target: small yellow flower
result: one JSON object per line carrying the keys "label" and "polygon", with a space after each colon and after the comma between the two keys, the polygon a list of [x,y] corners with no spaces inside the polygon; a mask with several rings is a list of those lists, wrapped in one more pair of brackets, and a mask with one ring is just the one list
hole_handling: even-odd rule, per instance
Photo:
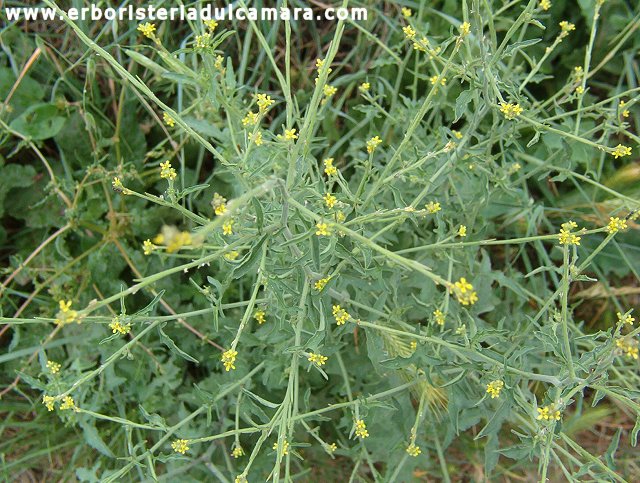
{"label": "small yellow flower", "polygon": [[123,190],[124,188],[124,187],[119,177],[114,177],[112,183],[112,187],[117,190]]}
{"label": "small yellow flower", "polygon": [[368,431],[367,431],[365,422],[361,419],[355,421],[355,432],[356,436],[363,439],[368,437],[369,435]]}
{"label": "small yellow flower", "polygon": [[57,374],[60,370],[62,365],[58,363],[50,360],[49,359],[46,363],[47,370],[48,369],[51,373],[52,374]]}
{"label": "small yellow flower", "polygon": [[227,372],[233,369],[234,371],[236,368],[234,364],[238,353],[238,352],[233,349],[230,349],[222,353],[221,359]]}
{"label": "small yellow flower", "polygon": [[627,109],[625,109],[626,104],[625,101],[621,100],[618,105],[621,116],[625,118],[629,117],[630,113],[631,112]]}
{"label": "small yellow flower", "polygon": [[364,82],[360,84],[359,88],[360,92],[365,92],[369,91],[371,86],[369,82]]}
{"label": "small yellow flower", "polygon": [[188,440],[184,439],[177,439],[171,443],[171,446],[174,451],[181,454],[185,454],[189,449],[188,442]]}
{"label": "small yellow flower", "polygon": [[616,341],[616,346],[629,358],[636,360],[639,358],[639,354],[638,343],[635,339],[626,340],[625,338],[617,338]]}
{"label": "small yellow flower", "polygon": [[145,37],[152,39],[156,36],[155,35],[154,33],[156,29],[156,26],[152,23],[147,22],[142,24],[138,25],[137,30],[141,32]]}
{"label": "small yellow flower", "polygon": [[459,30],[462,37],[465,37],[470,34],[470,32],[471,26],[469,22],[464,22],[460,25]]}
{"label": "small yellow flower", "polygon": [[452,130],[452,132],[455,138],[457,139],[461,139],[463,136],[464,135],[460,132],[455,130]]}
{"label": "small yellow flower", "polygon": [[335,452],[337,450],[337,446],[336,443],[330,443],[332,444],[328,444],[324,445],[327,452],[331,454]]}
{"label": "small yellow flower", "polygon": [[246,116],[242,119],[242,125],[246,127],[248,126],[252,126],[257,124],[259,120],[259,114],[252,111],[249,111]]}
{"label": "small yellow flower", "polygon": [[411,443],[406,449],[406,451],[410,456],[415,457],[416,457],[421,454],[421,450],[419,446],[415,445],[415,443]]}
{"label": "small yellow flower", "polygon": [[232,451],[231,455],[232,455],[233,458],[238,458],[244,455],[245,454],[243,450],[240,446],[236,446]]}
{"label": "small yellow flower", "polygon": [[263,136],[261,131],[258,131],[254,134],[250,134],[249,137],[250,141],[254,142],[256,146],[261,146],[263,143]]}
{"label": "small yellow flower", "polygon": [[319,236],[330,236],[331,234],[331,230],[328,224],[326,223],[317,223],[316,226],[317,230],[316,231],[316,235]]}
{"label": "small yellow flower", "polygon": [[410,26],[406,26],[402,28],[402,29],[405,35],[405,38],[409,40],[413,40],[414,39],[416,35],[416,31]]}
{"label": "small yellow flower", "polygon": [[314,284],[314,288],[319,291],[322,291],[328,282],[330,281],[331,277],[328,277],[317,280]]}
{"label": "small yellow flower", "polygon": [[512,120],[518,117],[523,111],[523,110],[519,104],[506,103],[502,102],[500,110],[507,120]]}
{"label": "small yellow flower", "polygon": [[562,21],[558,23],[561,28],[562,33],[568,34],[571,31],[575,30],[575,25],[569,22],[565,21]]}
{"label": "small yellow flower", "polygon": [[335,205],[337,201],[337,198],[330,193],[326,193],[323,199],[324,199],[325,205],[330,209],[332,209]]}
{"label": "small yellow flower", "polygon": [[255,311],[254,316],[254,317],[256,320],[260,325],[264,323],[266,320],[266,313],[264,310],[260,309],[259,309]]}
{"label": "small yellow flower", "polygon": [[324,170],[328,177],[329,176],[335,176],[337,173],[337,168],[333,165],[334,159],[335,158],[327,158],[323,161],[324,167],[325,165],[325,170]]}
{"label": "small yellow flower", "polygon": [[55,324],[61,326],[75,321],[80,323],[77,311],[71,309],[72,301],[68,300],[68,301],[59,300],[59,310],[56,315]]}
{"label": "small yellow flower", "polygon": [[218,25],[218,24],[219,23],[214,20],[207,20],[203,23],[206,25],[210,32],[214,32]]}
{"label": "small yellow flower", "polygon": [[350,318],[351,317],[347,311],[343,309],[342,309],[340,305],[333,305],[332,309],[332,313],[336,321],[337,326],[338,325],[342,325],[346,323]]}
{"label": "small yellow flower", "polygon": [[473,289],[474,289],[473,285],[468,282],[465,277],[461,277],[458,281],[454,283],[451,290],[455,295],[459,303],[463,305],[472,305],[476,303],[478,299],[477,294]]}
{"label": "small yellow flower", "polygon": [[439,202],[429,201],[425,206],[426,209],[428,213],[433,214],[434,214],[441,210],[441,206]]}
{"label": "small yellow flower", "polygon": [[62,410],[77,410],[77,408],[73,399],[71,396],[64,396],[61,403],[60,408]]}
{"label": "small yellow flower", "polygon": [[555,420],[557,421],[561,419],[561,411],[557,409],[555,404],[550,404],[552,405],[545,406],[541,408],[537,408],[538,416],[537,414],[536,419],[541,420],[549,421],[550,420]]}
{"label": "small yellow flower", "polygon": [[622,157],[631,155],[631,151],[632,151],[631,147],[623,146],[625,145],[618,144],[613,150],[611,153],[614,157],[616,160],[618,157]]}
{"label": "small yellow flower", "polygon": [[500,393],[504,386],[504,382],[501,380],[495,380],[486,385],[486,392],[490,395],[492,399],[497,398],[499,397]]}
{"label": "small yellow flower", "polygon": [[214,68],[224,73],[225,69],[223,68],[224,58],[223,56],[219,55],[217,55],[214,62]]}
{"label": "small yellow flower", "polygon": [[410,8],[404,7],[401,10],[403,17],[408,18],[412,16],[412,12]]}
{"label": "small yellow flower", "polygon": [[221,216],[225,213],[227,209],[226,204],[227,199],[216,192],[213,196],[212,202],[211,202],[214,212],[217,216]]}
{"label": "small yellow flower", "polygon": [[161,178],[170,180],[174,180],[177,176],[175,169],[171,167],[171,163],[168,160],[163,163],[160,164],[161,171],[160,174]]}
{"label": "small yellow flower", "polygon": [[441,326],[444,325],[445,321],[445,317],[444,313],[440,310],[438,309],[433,312],[434,319],[437,324]]}
{"label": "small yellow flower", "polygon": [[263,94],[256,94],[255,99],[259,108],[260,112],[264,114],[275,102],[269,95]]}
{"label": "small yellow flower", "polygon": [[42,403],[44,404],[48,411],[52,411],[54,410],[55,398],[51,396],[45,395],[43,398]]}
{"label": "small yellow flower", "polygon": [[[439,76],[437,75],[433,75],[435,76],[430,77],[430,83],[433,85],[435,85],[438,81]],[[440,80],[440,84],[443,86],[445,86],[446,82],[446,77],[442,77]]]}
{"label": "small yellow flower", "polygon": [[233,250],[224,254],[224,258],[229,261],[233,261],[237,259],[239,255],[239,252],[235,250]]}
{"label": "small yellow flower", "polygon": [[292,141],[296,140],[298,137],[297,133],[296,135],[296,130],[297,129],[294,128],[290,129],[286,129],[285,128],[284,133],[281,137],[286,141]]}
{"label": "small yellow flower", "polygon": [[234,220],[232,219],[228,219],[230,220],[226,220],[223,224],[223,235],[232,235],[233,233],[233,228]]}
{"label": "small yellow flower", "polygon": [[153,252],[153,250],[157,248],[149,239],[148,239],[143,242],[143,251],[144,255],[148,256],[149,255]]}
{"label": "small yellow flower", "polygon": [[127,323],[123,324],[119,316],[115,316],[112,321],[109,325],[109,327],[112,331],[113,334],[120,333],[118,334],[124,335],[128,334],[131,329],[131,324]]}
{"label": "small yellow flower", "polygon": [[[289,447],[290,445],[286,439],[283,441],[282,454],[284,455],[288,455],[289,453]],[[278,449],[278,444],[277,442],[273,444],[273,449],[277,451]]]}
{"label": "small yellow flower", "polygon": [[549,10],[551,6],[551,1],[549,0],[540,0],[540,8],[545,11]]}
{"label": "small yellow flower", "polygon": [[571,220],[563,224],[558,235],[560,245],[574,245],[579,246],[580,244],[581,237],[580,237],[573,233],[571,233],[571,230],[577,228],[577,224]]}
{"label": "small yellow flower", "polygon": [[622,314],[621,312],[617,312],[616,316],[617,315],[619,323],[633,325],[634,321],[635,323],[635,318],[631,316],[631,313]]}
{"label": "small yellow flower", "polygon": [[195,48],[198,49],[202,50],[208,48],[210,44],[211,38],[211,34],[207,32],[203,34],[197,35],[195,38]]}
{"label": "small yellow flower", "polygon": [[606,229],[609,234],[615,233],[619,231],[627,229],[627,225],[626,220],[622,219],[618,217],[610,217],[610,220],[608,224]]}
{"label": "small yellow flower", "polygon": [[457,233],[459,237],[466,237],[467,235],[467,227],[464,225],[460,225],[460,226]]}
{"label": "small yellow flower", "polygon": [[308,361],[316,365],[317,366],[321,366],[325,365],[325,364],[328,359],[329,358],[320,354],[311,353],[308,357]]}
{"label": "small yellow flower", "polygon": [[575,90],[576,93],[580,95],[584,93],[585,88],[581,86],[577,86]]}
{"label": "small yellow flower", "polygon": [[415,341],[411,341],[410,343],[410,347],[412,351],[415,351],[417,348],[417,342]]}
{"label": "small yellow flower", "polygon": [[174,127],[175,125],[175,120],[166,112],[164,112],[163,115],[163,120],[166,125],[170,127]]}
{"label": "small yellow flower", "polygon": [[325,85],[323,89],[323,93],[326,98],[333,96],[337,91],[337,87],[336,89],[334,86],[329,85]]}
{"label": "small yellow flower", "polygon": [[373,153],[376,149],[378,145],[382,143],[382,141],[379,136],[375,136],[366,142],[367,151],[369,154]]}
{"label": "small yellow flower", "polygon": [[[316,61],[315,65],[317,70],[320,70],[324,65],[325,60],[323,59],[319,59],[319,57]],[[329,67],[327,71],[327,73],[331,73],[333,69]]]}
{"label": "small yellow flower", "polygon": [[339,211],[335,213],[335,218],[338,223],[341,223],[345,221],[346,217],[346,215],[341,211]]}

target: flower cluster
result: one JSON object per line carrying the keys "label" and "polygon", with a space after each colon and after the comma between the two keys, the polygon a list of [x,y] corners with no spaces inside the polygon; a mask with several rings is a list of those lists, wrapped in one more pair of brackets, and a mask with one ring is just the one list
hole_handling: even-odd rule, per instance
{"label": "flower cluster", "polygon": [[523,110],[521,106],[517,103],[514,104],[502,102],[500,105],[500,110],[506,119],[511,120],[516,118],[522,114]]}
{"label": "flower cluster", "polygon": [[410,25],[402,28],[404,34],[406,39],[408,40],[412,40],[414,39],[416,35],[416,31]]}
{"label": "flower cluster", "polygon": [[613,234],[619,231],[627,229],[627,225],[626,220],[622,219],[618,217],[610,217],[610,219],[606,229],[609,234]]}
{"label": "flower cluster", "polygon": [[330,281],[331,277],[328,277],[317,280],[314,284],[314,288],[319,291],[322,291],[328,282]]}
{"label": "flower cluster", "polygon": [[336,321],[337,326],[338,325],[342,325],[346,323],[350,318],[350,314],[344,309],[339,305],[333,305],[332,309],[332,313]]}
{"label": "flower cluster", "polygon": [[571,230],[577,228],[577,223],[570,221],[562,224],[560,232],[558,235],[559,243],[561,245],[580,245],[581,236],[580,237],[573,233],[571,233]]}
{"label": "flower cluster", "polygon": [[366,428],[366,426],[365,422],[361,419],[355,421],[355,433],[357,437],[361,438],[365,438],[369,436],[369,434]]}
{"label": "flower cluster", "polygon": [[231,370],[235,370],[236,368],[234,364],[236,360],[236,357],[239,353],[233,349],[230,349],[222,353],[221,359],[227,372]]}
{"label": "flower cluster", "polygon": [[540,4],[539,2],[540,8],[544,11],[546,11],[550,9],[551,7],[551,1],[549,0],[540,0]]}
{"label": "flower cluster", "polygon": [[77,411],[78,409],[72,397],[70,396],[65,396],[62,398],[62,402],[60,405],[60,410],[72,410]]}
{"label": "flower cluster", "polygon": [[143,34],[146,37],[150,39],[154,39],[155,37],[156,26],[152,23],[147,22],[139,25],[138,24],[137,30]]}
{"label": "flower cluster", "polygon": [[234,458],[238,458],[244,455],[245,454],[241,446],[237,445],[239,446],[235,446],[231,453],[231,456]]}
{"label": "flower cluster", "polygon": [[369,82],[364,82],[362,83],[361,83],[359,87],[358,86],[359,91],[363,93],[369,91],[371,86]]}
{"label": "flower cluster", "polygon": [[120,316],[115,316],[109,325],[109,327],[112,331],[113,334],[120,333],[118,334],[124,335],[128,334],[131,329],[131,323],[123,323]]}
{"label": "flower cluster", "polygon": [[458,230],[457,235],[461,237],[466,237],[467,235],[467,227],[464,225],[460,225],[459,229]]}
{"label": "flower cluster", "polygon": [[45,395],[43,397],[42,403],[44,404],[48,411],[53,411],[55,407],[54,405],[55,403],[55,398],[51,396]]}
{"label": "flower cluster", "polygon": [[151,250],[157,248],[157,245],[165,245],[167,254],[176,252],[185,246],[189,246],[193,244],[193,239],[191,235],[188,231],[181,231],[172,226],[165,226],[160,234],[154,237],[152,245],[147,239],[144,243],[143,247],[145,255],[149,254]]}
{"label": "flower cluster", "polygon": [[166,125],[170,127],[174,127],[175,125],[175,120],[166,112],[164,112],[163,115],[163,120]]}
{"label": "flower cluster", "polygon": [[324,197],[323,197],[325,204],[327,208],[332,209],[335,205],[337,201],[336,197],[330,193],[326,193]]}
{"label": "flower cluster", "polygon": [[174,168],[172,168],[170,161],[169,162],[168,160],[163,163],[160,164],[161,171],[160,174],[161,178],[170,180],[174,180],[177,176],[177,174]]}
{"label": "flower cluster", "polygon": [[174,451],[181,454],[185,454],[189,449],[188,442],[188,440],[184,439],[177,439],[171,443],[171,446]]}
{"label": "flower cluster", "polygon": [[611,153],[614,157],[616,159],[620,157],[628,156],[631,155],[632,150],[631,147],[628,147],[621,144],[618,144],[613,150]]}
{"label": "flower cluster", "polygon": [[636,360],[639,358],[639,354],[638,343],[636,340],[628,338],[628,340],[625,338],[617,338],[616,341],[616,346],[629,358]]}
{"label": "flower cluster", "polygon": [[268,110],[275,102],[269,95],[263,94],[256,94],[255,99],[259,109],[260,113],[265,114]]}
{"label": "flower cluster", "polygon": [[410,456],[415,457],[416,457],[421,454],[421,450],[419,446],[415,445],[415,443],[411,443],[406,449],[406,451]]}
{"label": "flower cluster", "polygon": [[499,397],[500,393],[504,386],[504,382],[501,380],[495,380],[486,385],[486,392],[490,395],[492,399],[497,398]]}
{"label": "flower cluster", "polygon": [[[436,84],[438,81],[439,76],[437,75],[435,75],[429,78],[431,85],[436,85]],[[442,77],[439,82],[443,86],[445,86],[447,81],[446,77]]]}
{"label": "flower cluster", "polygon": [[56,315],[55,324],[61,326],[71,323],[75,321],[80,323],[77,311],[71,309],[72,301],[68,300],[68,301],[59,300],[59,310]]}
{"label": "flower cluster", "polygon": [[266,320],[266,312],[261,309],[257,309],[254,314],[254,318],[259,324],[263,324]]}
{"label": "flower cluster", "polygon": [[227,236],[228,235],[232,235],[233,233],[233,227],[234,221],[232,218],[227,220],[223,223],[223,235]]}
{"label": "flower cluster", "polygon": [[321,366],[325,365],[325,364],[328,359],[329,358],[320,354],[310,353],[308,357],[308,361],[316,365],[317,366]]}
{"label": "flower cluster", "polygon": [[438,309],[433,312],[434,320],[437,324],[441,326],[444,325],[445,321],[445,316],[443,312]]}
{"label": "flower cluster", "polygon": [[382,141],[379,136],[375,136],[366,142],[367,151],[369,154],[373,153],[376,149],[378,145],[382,143]]}
{"label": "flower cluster", "polygon": [[478,299],[477,294],[474,290],[473,285],[466,280],[466,278],[462,277],[456,282],[452,286],[451,290],[455,295],[459,303],[466,306],[475,304]]}
{"label": "flower cluster", "polygon": [[252,111],[249,111],[246,115],[242,120],[242,124],[244,127],[256,125],[259,121],[260,117],[259,114]]}
{"label": "flower cluster", "polygon": [[469,22],[464,22],[460,25],[459,29],[461,36],[464,37],[470,34],[470,32],[471,26]]}
{"label": "flower cluster", "polygon": [[626,108],[626,103],[624,100],[620,100],[618,106],[620,113],[620,115],[624,118],[625,118],[629,117],[630,113],[631,112],[627,109]]}
{"label": "flower cluster", "polygon": [[47,368],[51,374],[56,374],[59,372],[61,368],[61,364],[58,363],[50,360],[49,359],[46,363]]}
{"label": "flower cluster", "polygon": [[557,408],[555,404],[551,404],[537,409],[538,415],[537,413],[536,419],[541,420],[549,421],[550,420],[555,420],[557,421],[561,419],[561,411]]}
{"label": "flower cluster", "polygon": [[335,176],[337,173],[337,168],[333,165],[334,159],[335,158],[328,158],[324,159],[323,163],[325,167],[324,171],[327,176]]}
{"label": "flower cluster", "polygon": [[[282,454],[284,455],[288,455],[289,453],[289,446],[290,446],[289,442],[285,439],[283,442],[282,447]],[[278,444],[279,443],[275,442],[272,448],[277,451],[278,449]]]}
{"label": "flower cluster", "polygon": [[226,203],[227,199],[216,192],[213,196],[211,204],[215,214],[219,216],[223,215],[227,209]]}
{"label": "flower cluster", "polygon": [[620,324],[627,324],[631,325],[635,322],[635,318],[631,316],[631,313],[622,314],[621,312],[617,312],[617,317]]}
{"label": "flower cluster", "polygon": [[328,224],[323,222],[320,222],[316,224],[316,229],[317,227],[316,234],[318,236],[330,236],[331,234],[331,230]]}
{"label": "flower cluster", "polygon": [[429,214],[434,214],[442,210],[441,205],[439,202],[429,201],[429,202],[425,204],[425,208]]}

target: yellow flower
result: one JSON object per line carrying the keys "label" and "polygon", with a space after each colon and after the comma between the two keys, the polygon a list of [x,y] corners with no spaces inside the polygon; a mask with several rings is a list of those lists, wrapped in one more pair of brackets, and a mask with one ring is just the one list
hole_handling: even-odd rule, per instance
{"label": "yellow flower", "polygon": [[437,324],[441,326],[444,325],[445,321],[445,317],[444,313],[440,310],[438,309],[433,312],[434,319]]}
{"label": "yellow flower", "polygon": [[210,32],[214,32],[218,25],[218,24],[219,23],[214,20],[207,20],[203,23],[206,25]]}
{"label": "yellow flower", "polygon": [[402,15],[406,18],[408,18],[412,16],[412,12],[410,8],[403,7],[401,10]]}
{"label": "yellow flower", "polygon": [[254,314],[254,318],[256,319],[259,324],[263,324],[266,320],[266,313],[264,310],[260,309],[258,309]]}
{"label": "yellow flower", "polygon": [[357,436],[364,439],[365,438],[369,436],[369,434],[366,428],[366,426],[365,422],[361,419],[355,421],[355,432],[356,436]]}
{"label": "yellow flower", "polygon": [[259,114],[252,111],[249,111],[246,116],[242,119],[242,125],[246,127],[247,126],[252,126],[258,123],[259,119]]}
{"label": "yellow flower", "polygon": [[580,245],[581,236],[580,237],[573,233],[571,233],[571,230],[577,228],[577,224],[571,220],[563,224],[558,235],[560,245]]}
{"label": "yellow flower", "polygon": [[223,63],[225,58],[220,55],[217,55],[215,60],[214,63],[214,68],[223,72],[224,73]]}
{"label": "yellow flower", "polygon": [[195,38],[195,48],[198,49],[205,49],[209,46],[211,38],[211,34],[207,32],[206,33],[199,35],[198,34]]}
{"label": "yellow flower", "polygon": [[55,398],[51,396],[45,395],[43,398],[42,402],[46,407],[48,411],[53,411],[54,409]]}
{"label": "yellow flower", "polygon": [[171,446],[174,451],[181,454],[185,454],[189,449],[188,442],[188,440],[184,439],[177,439],[171,443]]}
{"label": "yellow flower", "polygon": [[336,321],[337,326],[338,325],[342,325],[346,323],[350,318],[350,316],[346,310],[342,309],[340,305],[333,305],[332,309],[332,313]]}
{"label": "yellow flower", "polygon": [[217,216],[221,216],[225,213],[227,209],[226,204],[227,199],[216,192],[213,196],[212,202],[211,202],[214,212]]}
{"label": "yellow flower", "polygon": [[415,443],[411,443],[406,449],[406,451],[410,456],[415,457],[416,457],[421,454],[421,450],[419,446],[415,445]]}
{"label": "yellow flower", "polygon": [[519,104],[506,103],[502,102],[500,110],[507,120],[512,120],[518,117],[523,111],[523,110]]}
{"label": "yellow flower", "polygon": [[141,32],[145,37],[152,39],[156,36],[155,35],[154,33],[157,27],[153,24],[148,22],[138,25],[137,30]]}
{"label": "yellow flower", "polygon": [[325,364],[328,359],[329,358],[320,354],[311,353],[308,357],[308,361],[318,366],[322,366],[325,365]]}
{"label": "yellow flower", "polygon": [[562,21],[558,23],[561,28],[562,33],[567,34],[571,31],[575,30],[575,25],[569,22],[565,21]]}
{"label": "yellow flower", "polygon": [[504,382],[501,380],[495,380],[486,385],[486,392],[490,395],[492,399],[497,398],[499,397],[500,393],[504,386]]}
{"label": "yellow flower", "polygon": [[60,408],[62,410],[77,410],[77,408],[73,399],[71,396],[64,396],[61,403]]}
{"label": "yellow flower", "polygon": [[341,223],[345,221],[346,217],[346,216],[342,211],[338,211],[335,215],[335,218],[338,223]]}
{"label": "yellow flower", "polygon": [[119,177],[114,177],[112,183],[112,187],[117,190],[123,190],[124,188],[124,187]]}
{"label": "yellow flower", "polygon": [[365,92],[369,91],[371,86],[369,82],[364,82],[360,84],[359,89],[361,92]]}
{"label": "yellow flower", "polygon": [[410,347],[412,351],[415,351],[417,348],[417,342],[415,341],[411,341],[410,343]]}
{"label": "yellow flower", "polygon": [[123,324],[119,316],[115,316],[112,321],[109,325],[109,327],[112,331],[113,334],[120,333],[118,334],[125,335],[130,332],[131,327],[130,323]]}
{"label": "yellow flower", "polygon": [[164,112],[163,115],[163,121],[166,122],[164,123],[170,127],[174,127],[175,125],[175,120],[166,112]]}
{"label": "yellow flower", "polygon": [[255,146],[261,146],[263,143],[263,136],[261,131],[258,131],[254,134],[250,134],[249,139],[257,145]]}
{"label": "yellow flower", "polygon": [[[289,453],[289,448],[290,444],[288,443],[286,439],[283,441],[282,454],[284,455],[288,455]],[[278,442],[274,443],[273,448],[274,450],[278,450]]]}
{"label": "yellow flower", "polygon": [[549,0],[540,0],[540,8],[545,11],[549,10],[551,6],[551,1]]}
{"label": "yellow flower", "polygon": [[233,369],[234,371],[236,368],[234,364],[238,353],[238,352],[233,349],[230,349],[222,353],[221,359],[227,372]]}
{"label": "yellow flower", "polygon": [[235,458],[238,458],[244,455],[244,451],[243,450],[240,446],[236,446],[232,451],[231,455]]}
{"label": "yellow flower", "polygon": [[555,404],[552,404],[541,408],[537,408],[538,416],[537,414],[536,419],[541,420],[561,420],[561,412],[557,409]]}
{"label": "yellow flower", "polygon": [[467,227],[464,225],[460,225],[460,226],[457,233],[459,237],[466,237],[467,235]]}
{"label": "yellow flower", "polygon": [[376,149],[378,145],[382,143],[382,141],[379,136],[375,136],[366,142],[367,151],[369,154],[373,153]]}
{"label": "yellow flower", "polygon": [[477,294],[473,289],[474,289],[473,285],[468,282],[465,277],[461,277],[458,281],[454,283],[451,289],[455,295],[459,303],[463,305],[472,305],[476,303],[478,299]]}
{"label": "yellow flower", "polygon": [[331,454],[337,450],[337,446],[336,443],[332,443],[330,444],[326,444],[325,446],[325,450]]}
{"label": "yellow flower", "polygon": [[56,315],[55,324],[61,326],[75,321],[79,323],[78,315],[77,311],[71,309],[72,301],[68,300],[68,301],[59,300],[59,310]]}
{"label": "yellow flower", "polygon": [[463,134],[458,131],[454,130],[451,131],[456,139],[461,139],[463,136]]}
{"label": "yellow flower", "polygon": [[319,291],[322,291],[328,282],[330,281],[331,277],[328,277],[317,280],[314,284],[314,288]]}
{"label": "yellow flower", "polygon": [[[316,61],[315,65],[318,71],[319,70],[323,67],[325,60],[323,59],[319,59],[319,57]],[[329,67],[327,71],[327,73],[331,73],[332,72],[332,68]],[[317,79],[316,80],[317,82]]]}
{"label": "yellow flower", "polygon": [[632,314],[628,313],[623,315],[623,314],[619,312],[618,311],[616,315],[617,315],[619,323],[633,325],[635,318],[630,315]]}
{"label": "yellow flower", "polygon": [[143,251],[144,255],[150,255],[156,247],[149,239],[148,239],[143,242]]}
{"label": "yellow flower", "polygon": [[177,177],[177,174],[174,168],[171,167],[171,163],[168,160],[163,163],[160,164],[161,170],[160,176],[164,179],[173,180]]}
{"label": "yellow flower", "polygon": [[625,109],[626,104],[625,101],[621,100],[619,103],[619,106],[618,106],[622,117],[626,118],[629,117],[630,113],[628,109]]}
{"label": "yellow flower", "polygon": [[325,168],[325,173],[329,176],[333,176],[337,174],[337,169],[334,165],[333,167],[334,158],[328,158],[323,161]]}
{"label": "yellow flower", "polygon": [[618,217],[610,217],[610,220],[608,224],[606,229],[609,234],[615,233],[621,230],[626,230],[627,226],[626,220],[622,219]]}
{"label": "yellow flower", "polygon": [[[438,82],[438,75],[433,75],[435,76],[430,77],[430,82],[433,86],[434,85]],[[446,80],[448,80],[444,77],[443,76],[440,80],[440,83],[443,87],[446,83]]]}
{"label": "yellow flower", "polygon": [[461,36],[464,37],[468,35],[469,35],[471,27],[470,23],[468,22],[464,22],[460,25],[459,29]]}
{"label": "yellow flower", "polygon": [[337,91],[337,90],[338,89],[333,86],[329,85],[325,85],[323,89],[323,93],[325,97],[330,97],[334,95]]}
{"label": "yellow flower", "polygon": [[224,222],[223,227],[223,235],[232,235],[233,233],[233,225],[234,221],[233,219],[229,219]]}
{"label": "yellow flower", "polygon": [[285,128],[283,137],[285,141],[293,141],[297,139],[298,137],[299,136],[295,134],[297,129],[293,128],[291,129],[286,129]]}
{"label": "yellow flower", "polygon": [[46,363],[46,365],[47,369],[53,374],[57,374],[60,370],[62,365],[58,363],[50,360],[49,359]]}
{"label": "yellow flower", "polygon": [[627,147],[623,145],[619,144],[618,144],[611,153],[614,157],[616,160],[618,157],[622,157],[631,155],[631,147]]}
{"label": "yellow flower", "polygon": [[255,97],[258,106],[261,113],[265,113],[275,102],[269,95],[263,94],[256,94]]}
{"label": "yellow flower", "polygon": [[581,86],[577,86],[575,90],[576,93],[580,95],[584,93],[585,88]]}
{"label": "yellow flower", "polygon": [[402,29],[405,35],[405,38],[409,40],[413,40],[414,39],[416,35],[416,31],[410,26],[405,26],[407,27],[403,27]]}
{"label": "yellow flower", "polygon": [[425,206],[426,209],[428,213],[433,214],[434,214],[441,210],[441,206],[439,202],[429,201]]}
{"label": "yellow flower", "polygon": [[316,231],[316,235],[319,236],[330,236],[331,234],[331,230],[328,224],[326,223],[317,223],[316,226],[317,230]]}
{"label": "yellow flower", "polygon": [[239,255],[239,252],[235,250],[233,250],[224,254],[224,258],[229,261],[233,261],[237,259]]}
{"label": "yellow flower", "polygon": [[637,360],[639,356],[638,342],[633,339],[628,340],[628,341],[623,338],[617,338],[616,341],[616,346],[623,352],[624,352],[627,357],[632,359]]}
{"label": "yellow flower", "polygon": [[332,209],[335,205],[337,201],[337,198],[330,193],[326,193],[324,197],[325,205],[330,209]]}

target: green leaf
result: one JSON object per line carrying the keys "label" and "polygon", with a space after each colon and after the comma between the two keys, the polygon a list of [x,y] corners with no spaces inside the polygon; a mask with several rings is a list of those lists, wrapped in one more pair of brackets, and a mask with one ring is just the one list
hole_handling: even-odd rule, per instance
{"label": "green leaf", "polygon": [[158,331],[160,336],[161,342],[169,348],[171,352],[181,357],[182,358],[194,363],[199,364],[199,361],[185,352],[178,348],[174,341],[168,336],[166,334],[162,329],[167,323],[158,326]]}
{"label": "green leaf", "polygon": [[93,423],[91,423],[84,421],[80,421],[79,424],[83,431],[84,439],[88,445],[95,449],[102,454],[110,458],[115,458],[115,456],[103,440],[97,430]]}
{"label": "green leaf", "polygon": [[10,127],[24,136],[34,140],[44,140],[53,137],[60,132],[64,125],[66,118],[60,115],[60,112],[54,104],[37,104],[30,107],[22,114],[11,122]]}

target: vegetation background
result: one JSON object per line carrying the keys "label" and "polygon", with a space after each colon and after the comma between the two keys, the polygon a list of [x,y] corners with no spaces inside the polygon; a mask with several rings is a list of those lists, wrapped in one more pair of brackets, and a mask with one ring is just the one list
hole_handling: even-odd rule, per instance
{"label": "vegetation background", "polygon": [[[640,165],[638,161],[640,10],[638,2],[621,0],[465,0],[387,2],[343,0],[342,7],[368,7],[367,21],[159,23],[69,21],[9,22],[1,11],[0,46],[0,479],[7,481],[453,481],[635,481],[639,473],[636,442],[640,428],[637,309],[640,298]],[[41,3],[3,2],[3,6],[56,5],[48,0]],[[88,6],[88,1],[59,2],[61,8]],[[335,2],[311,1],[316,13]]]}

